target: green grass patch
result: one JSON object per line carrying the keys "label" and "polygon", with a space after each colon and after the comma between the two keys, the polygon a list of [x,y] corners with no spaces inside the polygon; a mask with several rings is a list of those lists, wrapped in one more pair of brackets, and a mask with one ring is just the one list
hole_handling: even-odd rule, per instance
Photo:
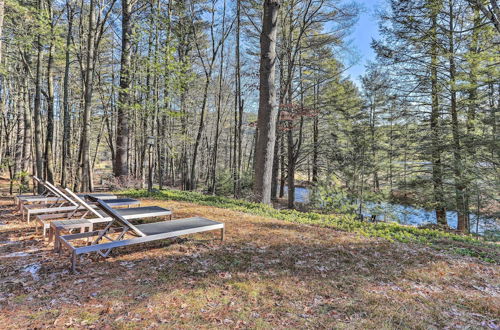
{"label": "green grass patch", "polygon": [[489,262],[493,263],[496,261],[495,260],[489,257],[487,253],[482,251],[478,251],[473,249],[461,247],[452,248],[454,253],[464,256],[469,256],[479,258]]}
{"label": "green grass patch", "polygon": [[26,294],[22,294],[17,296],[13,298],[12,297],[12,301],[19,304],[23,303],[29,296]]}
{"label": "green grass patch", "polygon": [[[254,215],[272,218],[295,223],[317,225],[329,227],[343,231],[356,233],[368,237],[384,238],[390,241],[396,241],[408,243],[419,243],[442,247],[450,247],[447,249],[457,254],[473,256],[489,262],[499,261],[499,245],[482,241],[471,235],[461,235],[436,229],[422,228],[402,225],[395,223],[369,223],[356,220],[355,215],[329,215],[310,212],[301,212],[294,210],[278,210],[268,205],[220,196],[207,195],[197,192],[173,190],[162,190],[149,193],[145,190],[127,190],[119,192],[130,197],[180,201],[238,211]],[[473,252],[467,254],[461,253],[462,249],[457,249],[453,243],[466,244],[468,250]],[[477,249],[486,249],[486,251],[478,251]]]}

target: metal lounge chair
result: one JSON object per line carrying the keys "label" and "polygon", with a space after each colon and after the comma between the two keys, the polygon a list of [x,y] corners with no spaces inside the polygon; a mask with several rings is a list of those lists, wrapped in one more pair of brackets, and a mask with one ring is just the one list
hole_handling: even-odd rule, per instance
{"label": "metal lounge chair", "polygon": [[20,205],[21,201],[22,201],[39,198],[51,198],[51,196],[53,196],[52,192],[48,189],[47,189],[43,183],[38,177],[34,176],[32,176],[32,178],[44,187],[44,191],[40,194],[25,194],[15,195],[14,198],[14,203],[19,209]]}
{"label": "metal lounge chair", "polygon": [[[25,207],[26,209],[47,207],[62,206],[62,204],[66,204],[68,202],[75,202],[68,196],[58,188],[48,182],[46,182],[47,187],[51,189],[57,195],[60,200],[61,205],[57,205],[57,203],[47,204],[26,205]],[[118,198],[114,195],[110,195],[114,197],[109,199],[108,199],[110,204],[114,207],[118,206],[122,206],[139,205],[140,201],[135,199],[127,198]],[[101,198],[100,194],[81,194],[75,196],[80,196],[84,197],[86,196],[90,196],[104,200],[106,198]],[[104,196],[107,197],[109,196]]]}
{"label": "metal lounge chair", "polygon": [[[23,207],[28,204],[42,204],[59,203],[65,200],[59,196],[48,188],[47,185],[36,177],[32,177],[45,187],[46,192],[42,195],[21,195],[15,196],[15,203],[20,211]],[[83,196],[90,195],[99,198],[103,200],[115,199],[118,197],[114,194],[100,193],[92,193],[88,194],[79,194],[80,197],[85,197]]]}
{"label": "metal lounge chair", "polygon": [[[63,193],[56,187],[48,182],[45,182],[46,187],[48,188],[55,194],[64,200],[64,203],[38,208],[32,208],[27,205],[22,208],[23,214],[26,214],[27,220],[29,222],[32,215],[51,214],[68,213],[76,210],[79,211],[85,209],[79,205],[74,201]],[[108,202],[114,206],[120,206],[132,204],[137,204],[141,202],[133,199],[113,199]]]}
{"label": "metal lounge chair", "polygon": [[[68,197],[63,195],[57,188],[48,182],[44,182],[43,185],[50,191],[53,196],[54,200],[45,202],[47,203],[40,202],[35,204],[31,204],[23,202],[22,205],[22,211],[24,212],[25,210],[32,209],[50,208],[55,207],[61,207],[67,205],[75,205]],[[29,199],[28,202],[32,202]]]}
{"label": "metal lounge chair", "polygon": [[[78,219],[60,220],[51,221],[48,225],[50,226],[49,231],[49,242],[54,241],[54,250],[60,250],[59,237],[61,236],[61,232],[79,229],[83,233],[85,230],[92,231],[95,224],[106,224],[113,220],[102,210],[93,208],[93,207],[71,191],[70,189],[66,188],[66,192],[81,206],[87,210],[87,214],[93,215],[95,217],[87,219],[83,216]],[[141,219],[147,218],[169,216],[171,221],[172,215],[172,210],[156,206],[147,206],[145,207],[139,207],[120,209],[116,209],[116,211],[119,215],[128,220]],[[90,197],[95,201],[97,200],[93,197]]]}
{"label": "metal lounge chair", "polygon": [[[98,199],[97,204],[102,211],[113,219],[103,230],[74,234],[60,236],[60,241],[63,247],[68,249],[71,254],[71,270],[76,273],[76,267],[77,257],[82,254],[96,252],[103,257],[107,257],[114,248],[161,240],[196,233],[215,230],[220,230],[221,234],[221,240],[224,240],[224,223],[219,222],[199,217],[160,222],[138,225],[134,225],[118,213],[116,209],[112,209],[106,202]],[[90,245],[78,247],[71,243],[76,240],[87,239],[93,237],[94,239]],[[124,239],[127,234],[131,234],[133,238]],[[113,234],[118,236],[112,239]]]}
{"label": "metal lounge chair", "polygon": [[[65,188],[67,195],[56,187],[52,188],[56,190],[56,192],[68,200],[72,200],[77,207],[73,211],[41,214],[36,216],[36,231],[38,234],[39,224],[43,230],[43,236],[45,237],[49,231],[51,222],[58,219],[73,220],[74,223],[77,220],[83,220],[89,213],[96,214],[94,208],[95,206],[86,203],[77,195],[72,192],[69,188]],[[135,199],[127,198],[122,198],[120,199],[115,199],[109,200],[109,204],[113,207],[122,206],[128,206],[130,209],[130,205],[140,205],[140,201]]]}
{"label": "metal lounge chair", "polygon": [[58,198],[58,202],[51,204],[23,205],[21,209],[23,218],[25,217],[29,223],[32,215],[43,214],[50,214],[66,212],[70,212],[78,208],[78,204],[70,199],[66,196],[61,195],[56,187],[47,182],[43,183],[47,189]]}

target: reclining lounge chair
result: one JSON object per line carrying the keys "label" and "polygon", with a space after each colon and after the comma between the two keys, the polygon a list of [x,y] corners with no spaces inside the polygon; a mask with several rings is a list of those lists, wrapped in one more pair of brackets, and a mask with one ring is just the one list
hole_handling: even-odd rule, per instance
{"label": "reclining lounge chair", "polygon": [[[45,192],[41,195],[18,195],[14,197],[15,203],[20,211],[27,204],[40,204],[37,206],[41,206],[41,204],[56,204],[64,202],[65,200],[55,192],[52,190],[43,182],[35,176],[32,177],[39,182],[39,184],[44,186]],[[78,194],[82,197],[89,195],[99,198],[103,200],[116,199],[117,197],[116,195],[104,193],[93,193],[89,194]]]}
{"label": "reclining lounge chair", "polygon": [[[162,240],[179,236],[214,230],[220,230],[221,234],[221,240],[224,240],[224,224],[219,222],[199,217],[167,221],[137,225],[132,224],[118,213],[116,209],[112,209],[106,202],[98,199],[97,204],[101,210],[105,212],[112,220],[103,230],[60,236],[62,247],[67,248],[71,254],[71,270],[76,273],[76,267],[77,257],[82,254],[96,252],[103,257],[107,257],[114,248],[133,245],[148,242]],[[78,247],[73,245],[73,241],[94,237],[93,241],[90,245]],[[126,234],[130,234],[134,237],[125,239]],[[112,238],[113,233],[118,237]],[[102,242],[107,239],[109,242]]]}
{"label": "reclining lounge chair", "polygon": [[[55,204],[42,206],[36,205],[26,205],[22,207],[23,217],[26,213],[28,223],[29,222],[31,215],[48,215],[44,218],[55,218],[60,217],[60,214],[67,214],[68,212],[85,210],[74,201],[63,193],[56,187],[48,182],[45,182],[46,187],[48,188],[55,194],[65,202],[59,204]],[[109,204],[116,206],[133,205],[140,204],[140,201],[133,199],[126,198],[124,199],[118,199],[117,198],[109,200]],[[85,195],[91,197],[91,195]]]}
{"label": "reclining lounge chair", "polygon": [[45,185],[45,183],[41,181],[38,177],[34,176],[33,175],[33,179],[38,182],[38,184],[44,188],[43,193],[38,195],[31,194],[21,195],[14,195],[14,203],[20,211],[25,204],[36,203],[40,203],[61,202],[61,198],[55,193]]}
{"label": "reclining lounge chair", "polygon": [[[67,231],[79,229],[83,233],[85,230],[92,231],[95,224],[106,224],[113,220],[106,213],[99,209],[95,209],[93,206],[86,202],[69,189],[65,188],[66,192],[85,210],[84,214],[78,218],[68,217],[68,220],[63,220],[47,221],[37,216],[37,222],[42,224],[45,234],[47,229],[49,229],[49,242],[54,241],[54,250],[60,250],[59,237],[63,231]],[[172,210],[156,206],[147,206],[145,207],[137,207],[131,208],[115,209],[116,212],[123,217],[128,220],[168,216],[171,220],[172,214]],[[84,218],[88,215],[91,215],[95,218]],[[89,196],[92,200],[97,201],[97,199]],[[113,204],[106,203],[111,206]]]}
{"label": "reclining lounge chair", "polygon": [[[43,190],[42,194],[34,195],[36,194],[25,194],[15,195],[14,197],[14,201],[15,205],[18,205],[21,199],[22,200],[33,198],[45,198],[50,197],[52,193],[44,186],[44,192]],[[43,185],[43,184],[39,178],[35,176],[33,176],[33,179],[38,182],[38,183]]]}

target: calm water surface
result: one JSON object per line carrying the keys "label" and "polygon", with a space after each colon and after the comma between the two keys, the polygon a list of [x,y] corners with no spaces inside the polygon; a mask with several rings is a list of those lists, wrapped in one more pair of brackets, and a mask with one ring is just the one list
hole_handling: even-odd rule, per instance
{"label": "calm water surface", "polygon": [[[433,224],[437,223],[435,211],[431,210],[427,210],[406,205],[386,203],[375,204],[375,203],[368,202],[363,205],[362,214],[365,216],[377,215],[377,220],[382,221],[392,221],[407,225],[418,226],[428,224]],[[500,231],[500,219],[479,217],[478,233],[482,234],[486,231]],[[308,203],[310,192],[308,188],[296,187],[295,192],[295,202]],[[457,212],[448,210],[446,214],[448,225],[452,228],[457,228]],[[475,214],[471,214],[471,232],[476,233],[476,225],[477,217]],[[285,187],[285,194],[287,191],[287,187]]]}

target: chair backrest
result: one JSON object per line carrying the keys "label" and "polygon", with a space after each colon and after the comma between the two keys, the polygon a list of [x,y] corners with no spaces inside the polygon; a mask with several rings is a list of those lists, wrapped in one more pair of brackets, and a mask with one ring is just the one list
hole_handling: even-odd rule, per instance
{"label": "chair backrest", "polygon": [[138,235],[142,237],[147,236],[135,226],[123,217],[114,209],[110,207],[107,203],[102,200],[101,200],[89,195],[86,195],[88,199],[96,202],[99,208],[101,209],[109,216],[115,221],[126,227],[127,227]]}
{"label": "chair backrest", "polygon": [[40,185],[44,187],[45,190],[44,191],[42,194],[43,195],[49,195],[51,193],[55,196],[57,197],[57,195],[49,189],[48,188],[42,180],[37,177],[38,176],[32,175],[33,179]]}
{"label": "chair backrest", "polygon": [[68,188],[65,188],[65,191],[79,204],[93,214],[100,218],[104,218],[101,214],[96,211],[92,206],[87,203],[72,191]]}
{"label": "chair backrest", "polygon": [[40,181],[40,182],[46,189],[46,190],[50,192],[53,196],[62,198],[57,192],[57,191],[53,189],[53,188],[48,185],[47,186],[47,182],[44,182]]}
{"label": "chair backrest", "polygon": [[46,180],[45,184],[50,190],[55,192],[56,196],[63,198],[65,200],[71,204],[75,206],[78,206],[78,204],[74,201],[71,199],[56,187],[49,182],[47,181]]}

